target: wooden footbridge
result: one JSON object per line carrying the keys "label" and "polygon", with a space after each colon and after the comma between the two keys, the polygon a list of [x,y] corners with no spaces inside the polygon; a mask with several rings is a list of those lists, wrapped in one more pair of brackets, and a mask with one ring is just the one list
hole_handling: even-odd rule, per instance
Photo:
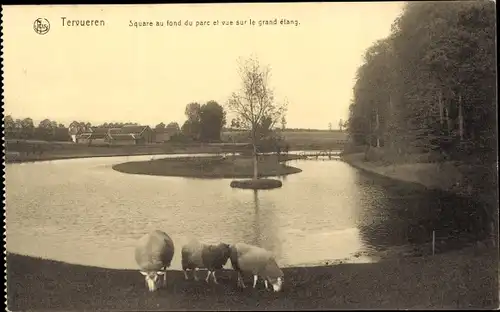
{"label": "wooden footbridge", "polygon": [[341,152],[337,150],[323,150],[319,151],[304,151],[297,154],[302,158],[307,159],[319,159],[320,157],[324,158],[326,157],[329,159],[334,159],[336,160],[340,158],[340,156]]}

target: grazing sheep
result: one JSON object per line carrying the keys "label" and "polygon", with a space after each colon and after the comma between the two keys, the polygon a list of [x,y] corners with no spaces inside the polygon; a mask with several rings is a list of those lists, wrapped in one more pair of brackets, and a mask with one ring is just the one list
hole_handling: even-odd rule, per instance
{"label": "grazing sheep", "polygon": [[159,275],[163,275],[163,286],[166,286],[166,270],[170,266],[174,253],[174,244],[171,238],[166,233],[156,230],[143,236],[139,240],[135,250],[135,258],[138,265],[139,265],[141,274],[145,276],[146,284],[150,292],[159,289]]}
{"label": "grazing sheep", "polygon": [[255,288],[259,276],[264,279],[266,289],[268,289],[268,282],[271,284],[275,292],[281,291],[284,281],[284,274],[277,264],[273,254],[268,250],[255,246],[243,243],[238,243],[231,246],[231,253],[230,258],[232,266],[238,273],[237,287],[245,288],[245,286],[242,277],[242,273],[252,273],[254,279],[253,288]]}
{"label": "grazing sheep", "polygon": [[222,243],[215,245],[206,244],[194,239],[182,247],[182,267],[186,280],[188,279],[187,270],[192,270],[194,279],[198,280],[196,272],[200,269],[207,269],[208,273],[205,280],[208,284],[210,275],[212,275],[214,283],[218,284],[215,274],[215,270],[222,269],[223,265],[229,260],[230,254],[230,245]]}

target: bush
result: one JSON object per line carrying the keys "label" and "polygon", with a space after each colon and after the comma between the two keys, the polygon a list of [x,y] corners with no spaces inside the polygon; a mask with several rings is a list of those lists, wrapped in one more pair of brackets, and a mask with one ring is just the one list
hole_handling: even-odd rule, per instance
{"label": "bush", "polygon": [[233,180],[229,185],[233,188],[250,189],[257,190],[271,189],[278,188],[282,186],[282,182],[278,180],[272,179],[252,179],[250,180]]}
{"label": "bush", "polygon": [[193,139],[181,133],[177,133],[173,135],[172,135],[170,139],[170,142],[177,143],[189,143],[193,142]]}

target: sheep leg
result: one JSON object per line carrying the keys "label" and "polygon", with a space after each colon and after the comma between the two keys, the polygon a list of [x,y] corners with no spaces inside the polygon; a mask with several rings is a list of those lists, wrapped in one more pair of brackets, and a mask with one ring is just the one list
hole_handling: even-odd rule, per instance
{"label": "sheep leg", "polygon": [[185,278],[185,280],[188,280],[189,279],[187,274],[187,270],[188,269],[184,270],[183,271]]}
{"label": "sheep leg", "polygon": [[243,287],[241,288],[246,288],[246,287],[243,280],[240,272],[238,272],[238,278],[237,282],[238,286]]}
{"label": "sheep leg", "polygon": [[266,291],[268,288],[268,283],[267,279],[264,280]]}
{"label": "sheep leg", "polygon": [[253,287],[254,288],[255,288],[257,283],[258,277],[257,275],[254,275],[253,280],[254,278]]}
{"label": "sheep leg", "polygon": [[208,273],[207,276],[205,280],[208,284],[209,281],[209,278],[212,272],[209,270],[208,269]]}
{"label": "sheep leg", "polygon": [[196,281],[200,280],[199,279],[196,273],[198,270],[198,268],[195,268],[194,272],[193,270],[193,276],[195,280]]}
{"label": "sheep leg", "polygon": [[167,283],[166,273],[167,271],[168,270],[164,269],[163,280],[163,286],[166,287]]}
{"label": "sheep leg", "polygon": [[212,271],[212,275],[214,283],[217,284],[218,284],[215,274],[215,271]]}

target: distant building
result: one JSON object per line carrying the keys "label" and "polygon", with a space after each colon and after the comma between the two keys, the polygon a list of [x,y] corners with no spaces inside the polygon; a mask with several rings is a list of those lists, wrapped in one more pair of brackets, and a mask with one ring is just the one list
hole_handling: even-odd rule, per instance
{"label": "distant building", "polygon": [[167,128],[156,128],[153,130],[154,134],[154,142],[157,143],[164,143],[170,141],[171,137],[173,136],[179,132],[177,129],[173,128],[165,127]]}
{"label": "distant building", "polygon": [[154,134],[152,130],[149,126],[143,126],[127,125],[120,128],[112,128],[92,127],[90,131],[81,133],[76,135],[76,142],[85,144],[108,145],[140,145],[154,142]]}

